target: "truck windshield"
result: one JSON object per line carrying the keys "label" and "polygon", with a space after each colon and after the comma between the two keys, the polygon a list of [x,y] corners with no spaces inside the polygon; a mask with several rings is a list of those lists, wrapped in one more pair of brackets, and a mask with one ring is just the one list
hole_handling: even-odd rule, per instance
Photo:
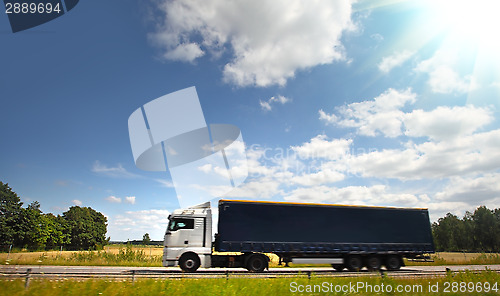
{"label": "truck windshield", "polygon": [[168,227],[169,232],[170,231],[176,231],[180,229],[194,229],[194,219],[176,218],[171,218]]}

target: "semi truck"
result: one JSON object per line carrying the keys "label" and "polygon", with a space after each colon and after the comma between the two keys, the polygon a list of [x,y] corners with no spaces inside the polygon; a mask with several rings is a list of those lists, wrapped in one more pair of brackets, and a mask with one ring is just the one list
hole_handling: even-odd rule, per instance
{"label": "semi truck", "polygon": [[212,216],[210,202],[189,208],[176,210],[169,216],[169,222],[164,239],[163,267],[178,266],[185,272],[194,272],[200,267],[246,268],[249,272],[261,272],[268,268],[270,259],[267,254],[274,254],[278,256],[280,264],[329,264],[338,272],[346,268],[351,271],[358,271],[365,267],[370,270],[378,270],[384,266],[388,270],[397,270],[404,265],[403,258],[419,259],[435,252],[431,231],[428,210],[420,208],[402,208],[301,203],[233,200],[220,200],[218,206],[218,223],[214,241],[212,243]]}

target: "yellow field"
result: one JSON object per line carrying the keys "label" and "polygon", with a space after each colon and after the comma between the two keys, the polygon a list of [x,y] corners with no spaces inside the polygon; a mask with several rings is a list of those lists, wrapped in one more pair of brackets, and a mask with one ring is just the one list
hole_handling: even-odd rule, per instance
{"label": "yellow field", "polygon": [[97,251],[52,251],[24,252],[0,253],[0,264],[43,264],[68,265],[72,264],[79,265],[127,265],[127,263],[134,265],[145,265],[140,263],[150,263],[146,265],[161,266],[161,257],[163,254],[163,247],[153,246],[147,247],[116,245],[105,246],[103,250]]}
{"label": "yellow field", "polygon": [[405,261],[407,265],[446,265],[479,264],[500,264],[500,253],[476,253],[442,252],[438,252],[430,256],[434,262],[424,262],[418,261],[414,262],[406,260]]}

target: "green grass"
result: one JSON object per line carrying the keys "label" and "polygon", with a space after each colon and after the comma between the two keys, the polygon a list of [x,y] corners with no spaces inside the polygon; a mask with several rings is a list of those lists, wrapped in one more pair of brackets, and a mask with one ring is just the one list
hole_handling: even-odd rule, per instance
{"label": "green grass", "polygon": [[[313,274],[309,280],[307,276],[301,276],[293,278],[273,278],[269,279],[247,278],[197,279],[169,279],[161,280],[149,279],[132,281],[128,280],[114,281],[98,279],[88,280],[56,280],[32,279],[28,288],[25,288],[25,280],[0,280],[0,295],[77,295],[81,296],[90,295],[295,295],[325,295],[329,294],[338,295],[472,295],[500,295],[494,291],[487,292],[474,290],[467,290],[460,292],[459,287],[455,294],[451,285],[449,294],[443,291],[447,283],[456,282],[458,288],[460,282],[471,283],[485,287],[485,282],[490,283],[490,288],[497,282],[497,288],[500,289],[500,274],[490,271],[484,271],[478,274],[469,272],[450,273],[443,277],[435,278],[399,278],[383,277],[371,278],[367,277],[345,278],[334,278],[318,277]],[[350,285],[356,287],[361,284],[370,285],[375,289],[383,284],[386,290],[389,285],[395,290],[400,284],[403,288],[411,289],[411,292],[383,292],[377,293],[366,288],[344,292],[335,293],[335,287],[346,287]],[[429,286],[439,287],[439,292],[429,292]],[[302,288],[306,291],[301,293],[290,290]],[[316,287],[316,293],[307,293],[308,286],[313,292]],[[329,293],[330,288],[334,293]]]}

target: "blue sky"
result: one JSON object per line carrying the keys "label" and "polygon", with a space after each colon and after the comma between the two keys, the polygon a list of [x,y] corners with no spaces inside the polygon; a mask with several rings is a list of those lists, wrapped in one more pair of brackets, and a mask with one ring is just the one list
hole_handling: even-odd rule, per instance
{"label": "blue sky", "polygon": [[162,239],[167,215],[179,206],[169,173],[142,171],[134,166],[126,121],[132,112],[146,103],[168,93],[195,85],[207,123],[231,123],[241,129],[247,150],[249,176],[244,184],[226,195],[233,198],[429,208],[433,221],[449,211],[459,215],[480,205],[496,208],[500,206],[500,74],[500,41],[493,29],[499,25],[491,2],[445,1],[232,1],[213,0],[169,1],[82,1],[67,14],[41,26],[13,34],[5,14],[0,19],[0,97],[1,101],[0,180],[9,184],[25,202],[39,201],[44,212],[62,213],[73,205],[90,206],[108,216],[108,234],[112,240],[140,239],[148,231],[154,239]]}

